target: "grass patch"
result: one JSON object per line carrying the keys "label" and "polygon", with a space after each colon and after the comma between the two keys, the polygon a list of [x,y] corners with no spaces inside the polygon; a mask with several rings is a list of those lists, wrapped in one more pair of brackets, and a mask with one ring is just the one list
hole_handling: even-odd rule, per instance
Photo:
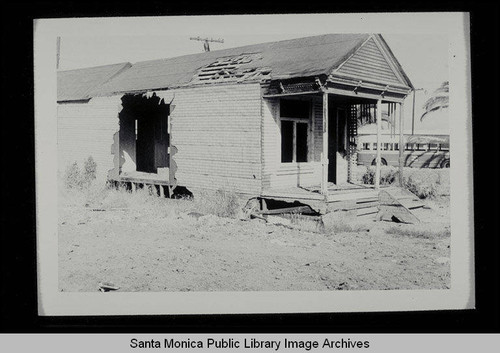
{"label": "grass patch", "polygon": [[[404,181],[404,187],[417,196],[422,199],[431,199],[443,195],[449,195],[450,186],[449,185],[449,169],[436,169],[422,168],[418,169],[405,167],[403,171]],[[391,166],[381,166],[380,185],[388,185],[397,184],[399,180],[399,169]],[[375,177],[375,166],[366,167],[358,166],[359,176],[359,181],[364,184],[373,185]]]}
{"label": "grass patch", "polygon": [[430,230],[418,229],[407,227],[399,227],[393,226],[386,230],[387,234],[397,235],[403,237],[417,238],[424,239],[431,239],[451,237],[451,233],[449,227],[442,230]]}
{"label": "grass patch", "polygon": [[321,218],[314,216],[308,216],[295,212],[291,212],[293,213],[284,214],[283,217],[290,220],[290,225],[294,228],[304,231],[316,233],[320,233],[324,232],[325,227]]}
{"label": "grass patch", "polygon": [[242,204],[243,200],[234,192],[226,189],[219,189],[215,191],[203,191],[197,194],[193,200],[193,209],[197,212],[204,214],[212,214],[221,217],[236,218],[242,215]]}
{"label": "grass patch", "polygon": [[322,216],[324,227],[324,232],[328,234],[350,233],[354,233],[366,230],[366,225],[363,224],[356,221],[356,217],[354,213],[350,212],[342,211],[338,211],[334,212],[328,213]]}

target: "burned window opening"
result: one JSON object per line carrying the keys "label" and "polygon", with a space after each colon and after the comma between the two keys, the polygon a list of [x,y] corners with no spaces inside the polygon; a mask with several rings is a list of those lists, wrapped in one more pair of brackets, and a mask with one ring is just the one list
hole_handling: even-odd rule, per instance
{"label": "burned window opening", "polygon": [[170,140],[168,129],[169,105],[154,94],[149,98],[143,95],[125,95],[122,99],[122,104],[123,108],[119,115],[120,130],[119,135],[120,157],[120,172],[125,163],[128,163],[126,170],[131,171],[150,173],[159,173],[161,169],[168,168],[170,164],[169,148]]}

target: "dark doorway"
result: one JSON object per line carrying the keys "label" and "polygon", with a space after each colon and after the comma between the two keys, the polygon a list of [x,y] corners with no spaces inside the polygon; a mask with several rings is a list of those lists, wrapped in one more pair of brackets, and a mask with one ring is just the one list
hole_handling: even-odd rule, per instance
{"label": "dark doorway", "polygon": [[346,106],[333,102],[329,104],[328,140],[328,181],[337,184],[337,163],[338,153],[345,156],[347,143],[347,111]]}
{"label": "dark doorway", "polygon": [[120,115],[120,149],[128,154],[131,158],[135,159],[136,170],[141,172],[156,173],[158,168],[169,167],[169,155],[168,151],[169,143],[168,125],[169,109],[169,105],[164,103],[165,102],[154,94],[150,98],[140,95],[130,95],[122,98],[123,105],[123,109]]}

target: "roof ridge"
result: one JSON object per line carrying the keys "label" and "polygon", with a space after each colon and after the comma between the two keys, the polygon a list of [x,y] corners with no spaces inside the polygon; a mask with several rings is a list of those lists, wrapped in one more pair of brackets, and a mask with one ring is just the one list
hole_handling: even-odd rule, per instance
{"label": "roof ridge", "polygon": [[[211,56],[215,56],[215,58],[219,57],[213,54],[217,53],[221,53],[225,51],[232,51],[247,48],[258,47],[262,46],[263,47],[273,45],[282,44],[286,42],[291,42],[301,40],[307,40],[313,38],[325,37],[329,36],[348,35],[357,35],[361,36],[370,35],[369,33],[328,33],[324,34],[304,37],[300,37],[275,41],[259,43],[250,44],[236,47],[232,47],[205,52],[188,54],[177,56],[139,61],[131,64],[133,65],[164,61],[166,60],[179,59],[183,58],[200,56],[204,55]],[[340,42],[347,42],[350,40],[341,40]],[[248,54],[257,53],[255,52],[249,52]],[[321,45],[320,43],[315,45]],[[314,46],[313,44],[308,46]]]}
{"label": "roof ridge", "polygon": [[80,71],[85,70],[102,68],[106,67],[119,66],[123,66],[127,65],[127,64],[132,66],[133,64],[129,62],[123,62],[119,63],[110,64],[95,66],[79,68],[74,69],[62,70],[58,70],[57,73],[62,73],[76,71]]}

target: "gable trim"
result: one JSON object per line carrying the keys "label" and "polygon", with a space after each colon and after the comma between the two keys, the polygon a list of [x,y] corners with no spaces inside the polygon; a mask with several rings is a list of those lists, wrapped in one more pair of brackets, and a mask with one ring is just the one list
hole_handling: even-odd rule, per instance
{"label": "gable trim", "polygon": [[349,74],[343,73],[339,73],[343,66],[351,60],[360,50],[364,48],[367,43],[372,39],[378,49],[384,58],[385,61],[396,78],[399,81],[400,85],[396,84],[393,82],[378,81],[374,80],[370,82],[378,83],[382,83],[387,84],[393,86],[398,86],[406,88],[408,87],[413,88],[409,80],[402,70],[401,66],[399,64],[395,59],[393,54],[390,51],[385,43],[382,43],[383,39],[379,38],[379,35],[371,34],[353,53],[336,68],[330,71],[331,76],[332,75],[350,78],[354,78],[359,79],[357,76]]}

